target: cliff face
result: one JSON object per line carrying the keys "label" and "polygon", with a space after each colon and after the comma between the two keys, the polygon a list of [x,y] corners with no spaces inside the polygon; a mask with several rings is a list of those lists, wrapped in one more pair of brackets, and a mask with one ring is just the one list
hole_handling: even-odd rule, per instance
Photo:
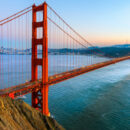
{"label": "cliff face", "polygon": [[63,128],[53,119],[49,117],[47,117],[43,115],[38,111],[31,107],[27,104],[21,100],[13,100],[7,97],[5,98],[0,97],[0,130],[46,130],[50,129],[57,130],[62,130]]}

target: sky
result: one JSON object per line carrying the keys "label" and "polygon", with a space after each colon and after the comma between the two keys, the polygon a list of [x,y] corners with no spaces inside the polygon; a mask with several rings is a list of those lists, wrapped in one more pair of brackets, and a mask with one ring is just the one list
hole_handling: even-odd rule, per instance
{"label": "sky", "polygon": [[[120,44],[129,43],[130,41],[130,0],[46,0],[46,1],[59,15],[87,40],[92,43],[103,43],[107,45],[114,44]],[[0,0],[0,20],[9,16],[31,5],[35,3],[37,5],[38,5],[44,2],[43,0]]]}

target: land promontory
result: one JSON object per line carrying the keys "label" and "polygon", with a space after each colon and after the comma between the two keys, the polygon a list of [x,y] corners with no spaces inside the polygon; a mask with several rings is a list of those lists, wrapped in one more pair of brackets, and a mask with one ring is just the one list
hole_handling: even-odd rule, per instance
{"label": "land promontory", "polygon": [[38,111],[33,108],[20,99],[14,100],[8,97],[0,97],[0,130],[63,130],[64,128],[56,122],[53,118],[49,117],[46,116],[42,114]]}

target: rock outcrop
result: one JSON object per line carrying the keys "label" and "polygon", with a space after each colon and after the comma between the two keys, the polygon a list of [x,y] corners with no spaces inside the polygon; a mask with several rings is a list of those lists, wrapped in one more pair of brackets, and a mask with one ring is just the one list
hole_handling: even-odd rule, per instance
{"label": "rock outcrop", "polygon": [[57,130],[63,130],[64,128],[57,123],[53,118],[49,117],[47,117],[42,114],[41,113],[30,106],[23,101],[19,99],[15,100],[11,99],[8,97],[0,97],[0,130],[52,130],[50,129]]}

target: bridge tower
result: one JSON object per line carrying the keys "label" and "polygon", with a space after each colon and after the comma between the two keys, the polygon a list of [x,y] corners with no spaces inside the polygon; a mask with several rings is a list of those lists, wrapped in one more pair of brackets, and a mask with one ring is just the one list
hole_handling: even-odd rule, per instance
{"label": "bridge tower", "polygon": [[[32,107],[33,107],[39,110],[44,114],[48,116],[50,115],[48,105],[48,95],[49,87],[46,83],[48,82],[48,44],[47,27],[47,5],[45,1],[42,5],[37,6],[33,5],[32,20],[32,81],[36,81],[38,78],[38,66],[41,66],[42,68],[42,80],[41,89],[36,90],[33,92],[32,93]],[[38,58],[37,55],[37,49],[38,45],[41,45],[42,47],[42,58]],[[41,11],[43,12],[43,21],[41,22],[37,21],[37,12],[38,12]],[[42,38],[40,39],[37,38],[37,28],[42,28],[42,33],[43,31]]]}

